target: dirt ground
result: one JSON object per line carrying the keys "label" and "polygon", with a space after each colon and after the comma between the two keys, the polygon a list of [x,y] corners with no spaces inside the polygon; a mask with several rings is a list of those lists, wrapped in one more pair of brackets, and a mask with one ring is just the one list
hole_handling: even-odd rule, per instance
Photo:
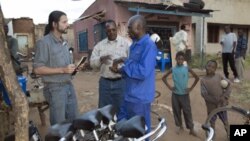
{"label": "dirt ground", "polygon": [[[198,133],[198,137],[196,137],[189,135],[189,132],[186,128],[185,131],[178,135],[175,131],[176,130],[173,117],[171,105],[171,93],[163,83],[161,80],[162,75],[165,74],[158,71],[156,71],[156,88],[161,94],[159,98],[155,99],[152,109],[162,116],[162,117],[166,118],[168,127],[167,131],[159,141],[186,141],[184,140],[193,141],[203,141],[205,138],[205,133],[201,128],[201,124],[205,123],[206,117],[206,109],[204,101],[200,94],[200,85],[199,81],[194,90],[190,94],[193,118],[195,125],[195,129]],[[76,76],[73,81],[77,94],[79,109],[80,113],[83,113],[97,107],[98,93],[98,88],[99,72],[91,71],[86,71],[84,72],[79,72]],[[42,126],[38,115],[38,110],[35,108],[30,108],[30,120],[33,120],[38,127],[41,134],[44,136],[49,126],[48,109],[46,112],[46,120],[47,126]],[[199,75],[203,75],[204,71],[199,70],[195,70]],[[250,72],[246,72],[246,79],[249,80],[250,76]],[[239,105],[241,104],[232,102],[231,101],[231,105]],[[236,89],[239,84],[233,84]],[[248,103],[247,108],[250,108]],[[192,77],[190,81],[193,81]]]}

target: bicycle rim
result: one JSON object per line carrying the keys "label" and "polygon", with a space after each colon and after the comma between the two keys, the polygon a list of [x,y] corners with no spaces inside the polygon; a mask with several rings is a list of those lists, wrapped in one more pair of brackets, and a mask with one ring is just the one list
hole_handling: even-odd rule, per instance
{"label": "bicycle rim", "polygon": [[[214,139],[220,141],[227,141],[229,140],[230,126],[231,125],[242,125],[246,124],[247,119],[247,114],[243,113],[244,109],[238,108],[236,106],[236,108],[232,106],[227,106],[229,107],[221,107],[214,110],[209,114],[206,120],[205,124],[211,126],[211,124],[210,122],[214,116],[217,116],[217,118],[215,122],[215,127],[214,131],[215,131]],[[223,122],[221,120],[218,115],[218,113],[225,112],[226,110],[228,122],[228,126],[224,126]],[[227,133],[225,128],[227,128],[228,132],[228,135]]]}

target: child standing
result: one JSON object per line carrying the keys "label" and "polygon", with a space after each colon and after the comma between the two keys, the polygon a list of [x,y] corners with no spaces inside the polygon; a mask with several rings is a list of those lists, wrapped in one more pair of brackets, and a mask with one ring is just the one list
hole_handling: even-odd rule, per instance
{"label": "child standing", "polygon": [[[208,114],[213,110],[219,107],[225,106],[228,105],[228,101],[231,91],[231,86],[230,81],[224,78],[219,74],[215,73],[217,68],[217,62],[213,60],[211,60],[207,62],[206,69],[206,76],[204,76],[201,80],[201,94],[204,99],[206,103],[207,110],[207,114]],[[226,132],[228,132],[229,125],[228,124],[227,114],[226,111],[224,111],[219,113],[212,118],[210,122],[212,128],[215,129],[215,122],[217,118],[218,115],[224,125]],[[225,79],[228,83],[227,87],[225,88],[224,89],[221,85],[221,80]]]}
{"label": "child standing", "polygon": [[[193,122],[191,109],[190,102],[189,92],[194,88],[197,83],[199,79],[199,78],[192,69],[188,68],[189,67],[182,65],[185,60],[185,54],[182,52],[178,52],[176,55],[176,59],[177,65],[168,71],[162,78],[163,81],[166,85],[172,92],[172,104],[173,112],[175,123],[177,127],[177,134],[179,134],[181,130],[183,130],[182,120],[181,116],[182,114],[181,112],[183,111],[186,127],[190,130],[190,134],[196,136],[197,136],[196,132],[194,130],[194,126]],[[188,88],[189,72],[192,74],[195,79],[193,83],[190,88]],[[172,74],[172,78],[173,80],[174,86],[172,86],[168,83],[167,79],[170,74]]]}

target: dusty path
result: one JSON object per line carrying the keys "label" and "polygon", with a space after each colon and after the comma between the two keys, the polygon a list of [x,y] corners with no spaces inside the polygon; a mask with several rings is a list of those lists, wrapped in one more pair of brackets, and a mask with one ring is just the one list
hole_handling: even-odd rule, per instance
{"label": "dusty path", "polygon": [[[162,77],[163,73],[157,71],[156,85],[156,89],[162,94],[158,99],[156,99],[154,103],[153,110],[158,112],[162,116],[167,119],[167,123],[168,127],[167,133],[162,137],[161,141],[203,141],[205,137],[204,131],[201,129],[200,125],[205,122],[206,116],[206,110],[204,101],[200,94],[200,83],[198,83],[194,90],[190,93],[191,103],[193,118],[195,122],[195,129],[198,133],[198,137],[194,137],[190,135],[187,129],[179,135],[176,134],[173,116],[171,112],[171,97],[170,92],[162,82],[160,78]],[[97,107],[98,89],[99,72],[79,72],[73,81],[77,92],[78,102],[80,113],[84,113],[84,112],[92,109]],[[46,132],[48,126],[42,127],[39,119],[37,109],[32,108],[34,109],[30,109],[30,119],[35,121],[43,137]],[[48,111],[46,111],[46,121],[49,125],[48,116]],[[249,72],[247,78],[249,80]],[[193,79],[189,80],[193,82]],[[239,85],[238,83],[233,85]],[[237,105],[237,103],[233,103]]]}

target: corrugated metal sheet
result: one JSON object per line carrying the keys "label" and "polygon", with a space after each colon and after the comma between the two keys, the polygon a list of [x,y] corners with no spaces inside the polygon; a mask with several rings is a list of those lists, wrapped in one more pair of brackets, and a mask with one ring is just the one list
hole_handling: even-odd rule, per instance
{"label": "corrugated metal sheet", "polygon": [[[209,9],[193,9],[184,7],[181,3],[181,5],[177,3],[177,0],[113,0],[117,3],[119,3],[130,8],[138,8],[138,7],[142,9],[159,10],[168,11],[172,11],[176,12],[176,11],[184,13],[194,14],[195,16],[199,16],[200,13],[202,17],[204,14],[208,14],[208,16],[210,12],[213,12],[213,10]],[[186,0],[181,0],[184,2],[189,2]],[[173,3],[176,1],[176,4]]]}
{"label": "corrugated metal sheet", "polygon": [[189,2],[189,0],[114,0],[116,1],[131,2],[144,3],[153,4],[157,4],[170,5],[183,6],[183,2]]}

